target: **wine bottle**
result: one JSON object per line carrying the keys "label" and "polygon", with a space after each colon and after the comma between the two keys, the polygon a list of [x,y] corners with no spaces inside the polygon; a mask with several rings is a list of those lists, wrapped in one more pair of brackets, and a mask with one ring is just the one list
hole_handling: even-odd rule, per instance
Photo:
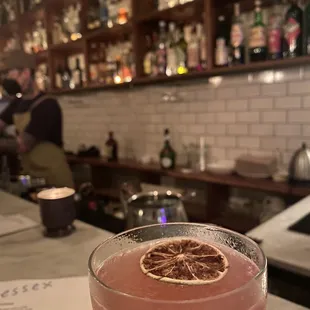
{"label": "wine bottle", "polygon": [[268,30],[268,58],[271,59],[278,59],[282,58],[282,31],[283,27],[282,10],[281,0],[274,0],[274,2],[273,11],[269,17]]}
{"label": "wine bottle", "polygon": [[75,87],[82,87],[83,85],[83,73],[80,66],[80,59],[78,58],[76,58],[76,66],[72,73],[72,77],[73,83]]}
{"label": "wine bottle", "polygon": [[303,55],[302,54],[303,46],[303,33],[302,35],[303,29],[303,13],[302,9],[298,5],[297,0],[291,0],[291,6],[288,10],[285,17],[284,28],[284,38],[283,57],[287,58],[291,58]]}
{"label": "wine bottle", "polygon": [[55,77],[55,86],[58,90],[59,89],[63,88],[63,81],[62,79],[63,71],[61,66],[58,66]]}
{"label": "wine bottle", "polygon": [[233,65],[244,64],[245,60],[245,55],[244,50],[245,52],[244,41],[244,36],[243,25],[242,21],[240,17],[240,4],[235,2],[234,7],[234,15],[232,24],[231,29],[230,37],[231,49],[231,60]]}
{"label": "wine bottle", "polygon": [[106,152],[107,160],[110,162],[119,160],[118,159],[118,144],[114,137],[114,133],[111,131],[110,130],[108,139],[105,144],[106,148]]}
{"label": "wine bottle", "polygon": [[255,3],[255,17],[254,22],[251,28],[251,31],[249,41],[249,57],[251,62],[262,61],[266,60],[267,56],[267,42],[266,27],[263,21],[263,18],[261,8],[261,2],[260,0],[256,0]]}
{"label": "wine bottle", "polygon": [[170,141],[170,133],[169,129],[165,129],[164,134],[164,144],[163,148],[160,153],[160,164],[162,169],[173,169],[175,168],[176,160],[176,153],[172,147]]}

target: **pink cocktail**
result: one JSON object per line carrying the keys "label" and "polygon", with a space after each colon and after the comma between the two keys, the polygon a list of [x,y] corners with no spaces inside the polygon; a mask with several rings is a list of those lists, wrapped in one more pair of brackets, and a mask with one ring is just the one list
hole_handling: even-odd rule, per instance
{"label": "pink cocktail", "polygon": [[[91,299],[94,310],[223,310],[227,309],[238,310],[266,310],[267,283],[266,276],[266,258],[256,243],[246,237],[234,232],[218,227],[210,225],[179,223],[171,224],[146,226],[125,232],[109,239],[95,249],[89,260],[89,275]],[[186,281],[187,284],[173,283],[174,279],[162,280],[168,277],[176,277],[180,275],[171,275],[168,270],[174,270],[174,261],[176,266],[183,265],[183,254],[178,254],[176,259],[172,258],[174,252],[169,248],[169,254],[158,253],[158,245],[167,244],[178,242],[177,240],[193,240],[199,243],[209,245],[223,255],[227,264],[226,268],[221,270],[219,279],[200,283],[196,285],[190,285],[191,281]],[[146,273],[141,266],[142,259],[150,252],[160,262],[161,266],[167,266],[169,276],[163,278],[150,276],[153,271]],[[198,270],[195,265],[191,265],[192,257],[195,261],[198,254],[193,250],[189,259],[184,262],[189,271]],[[161,259],[167,255],[172,263],[171,268]],[[208,262],[208,267],[218,268],[216,264]],[[203,255],[198,264],[204,261],[208,255]],[[193,280],[198,279],[199,275],[194,273]],[[184,253],[188,250],[180,249],[180,253]],[[217,274],[215,270],[211,275]],[[156,265],[152,270],[157,270]]]}

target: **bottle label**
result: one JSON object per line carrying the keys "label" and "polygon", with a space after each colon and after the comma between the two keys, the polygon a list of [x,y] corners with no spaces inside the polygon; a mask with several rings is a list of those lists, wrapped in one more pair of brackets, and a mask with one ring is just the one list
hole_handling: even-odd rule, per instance
{"label": "bottle label", "polygon": [[172,167],[172,162],[171,158],[165,157],[163,157],[161,161],[163,167],[166,168],[167,168],[167,169]]}
{"label": "bottle label", "polygon": [[289,50],[293,50],[296,48],[297,42],[296,42],[301,32],[301,28],[300,24],[297,20],[292,17],[290,17],[287,21],[287,22],[284,28],[285,35],[284,35],[287,42],[289,46]]}
{"label": "bottle label", "polygon": [[156,54],[157,56],[157,60],[158,70],[160,74],[165,74],[166,60],[166,50],[164,49],[159,49]]}
{"label": "bottle label", "polygon": [[150,53],[149,53],[145,56],[144,61],[144,73],[148,75],[150,75],[152,71],[152,62]]}
{"label": "bottle label", "polygon": [[198,67],[199,63],[199,45],[196,43],[192,43],[188,48],[188,52],[187,50],[188,56],[188,67],[190,68],[194,68]]}
{"label": "bottle label", "polygon": [[281,51],[281,29],[279,28],[273,28],[275,29],[270,29],[268,37],[269,37],[268,42],[268,46],[269,54],[273,54],[280,53]]}
{"label": "bottle label", "polygon": [[111,159],[113,154],[113,147],[111,146],[106,146],[106,157],[109,159]]}
{"label": "bottle label", "polygon": [[215,63],[218,66],[227,65],[228,61],[228,50],[226,44],[226,40],[222,38],[220,38],[216,40],[216,44],[217,46],[216,48]]}
{"label": "bottle label", "polygon": [[60,74],[58,72],[56,75],[55,84],[56,88],[62,88],[62,78]]}
{"label": "bottle label", "polygon": [[231,45],[236,48],[237,47],[241,46],[242,43],[244,39],[243,31],[242,30],[242,25],[239,23],[235,23],[237,24],[233,24],[231,30]]}
{"label": "bottle label", "polygon": [[265,27],[261,26],[256,26],[251,28],[250,38],[249,43],[249,47],[252,48],[261,47],[265,47],[266,45],[266,34]]}
{"label": "bottle label", "polygon": [[206,41],[203,37],[200,42],[200,58],[202,62],[206,62],[207,60],[207,52]]}
{"label": "bottle label", "polygon": [[76,69],[73,73],[73,83],[76,85],[80,85],[81,83],[81,76],[79,71],[77,70]]}

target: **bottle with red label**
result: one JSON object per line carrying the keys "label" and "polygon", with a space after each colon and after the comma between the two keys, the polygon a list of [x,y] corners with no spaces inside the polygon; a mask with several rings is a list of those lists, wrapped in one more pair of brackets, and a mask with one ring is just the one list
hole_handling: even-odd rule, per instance
{"label": "bottle with red label", "polygon": [[232,65],[244,64],[245,59],[244,50],[245,50],[244,43],[244,38],[245,38],[244,34],[243,25],[242,21],[240,17],[240,4],[235,2],[234,7],[234,14],[233,21],[231,27],[230,37],[231,49],[231,59]]}
{"label": "bottle with red label", "polygon": [[286,14],[284,24],[284,28],[283,51],[283,57],[288,58],[292,58],[297,57],[302,55],[303,49],[303,13],[302,9],[298,5],[297,0],[292,0],[291,3],[292,3]]}
{"label": "bottle with red label", "polygon": [[283,28],[282,7],[281,0],[274,0],[273,3],[273,10],[270,16],[269,15],[268,32],[268,58],[272,60],[279,59],[283,58],[282,57],[282,48]]}

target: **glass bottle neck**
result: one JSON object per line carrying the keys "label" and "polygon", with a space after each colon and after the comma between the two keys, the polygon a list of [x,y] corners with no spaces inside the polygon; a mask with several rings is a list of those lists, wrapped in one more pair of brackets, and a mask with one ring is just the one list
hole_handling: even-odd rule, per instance
{"label": "glass bottle neck", "polygon": [[262,8],[258,7],[255,10],[255,24],[263,24],[263,21],[261,9]]}

